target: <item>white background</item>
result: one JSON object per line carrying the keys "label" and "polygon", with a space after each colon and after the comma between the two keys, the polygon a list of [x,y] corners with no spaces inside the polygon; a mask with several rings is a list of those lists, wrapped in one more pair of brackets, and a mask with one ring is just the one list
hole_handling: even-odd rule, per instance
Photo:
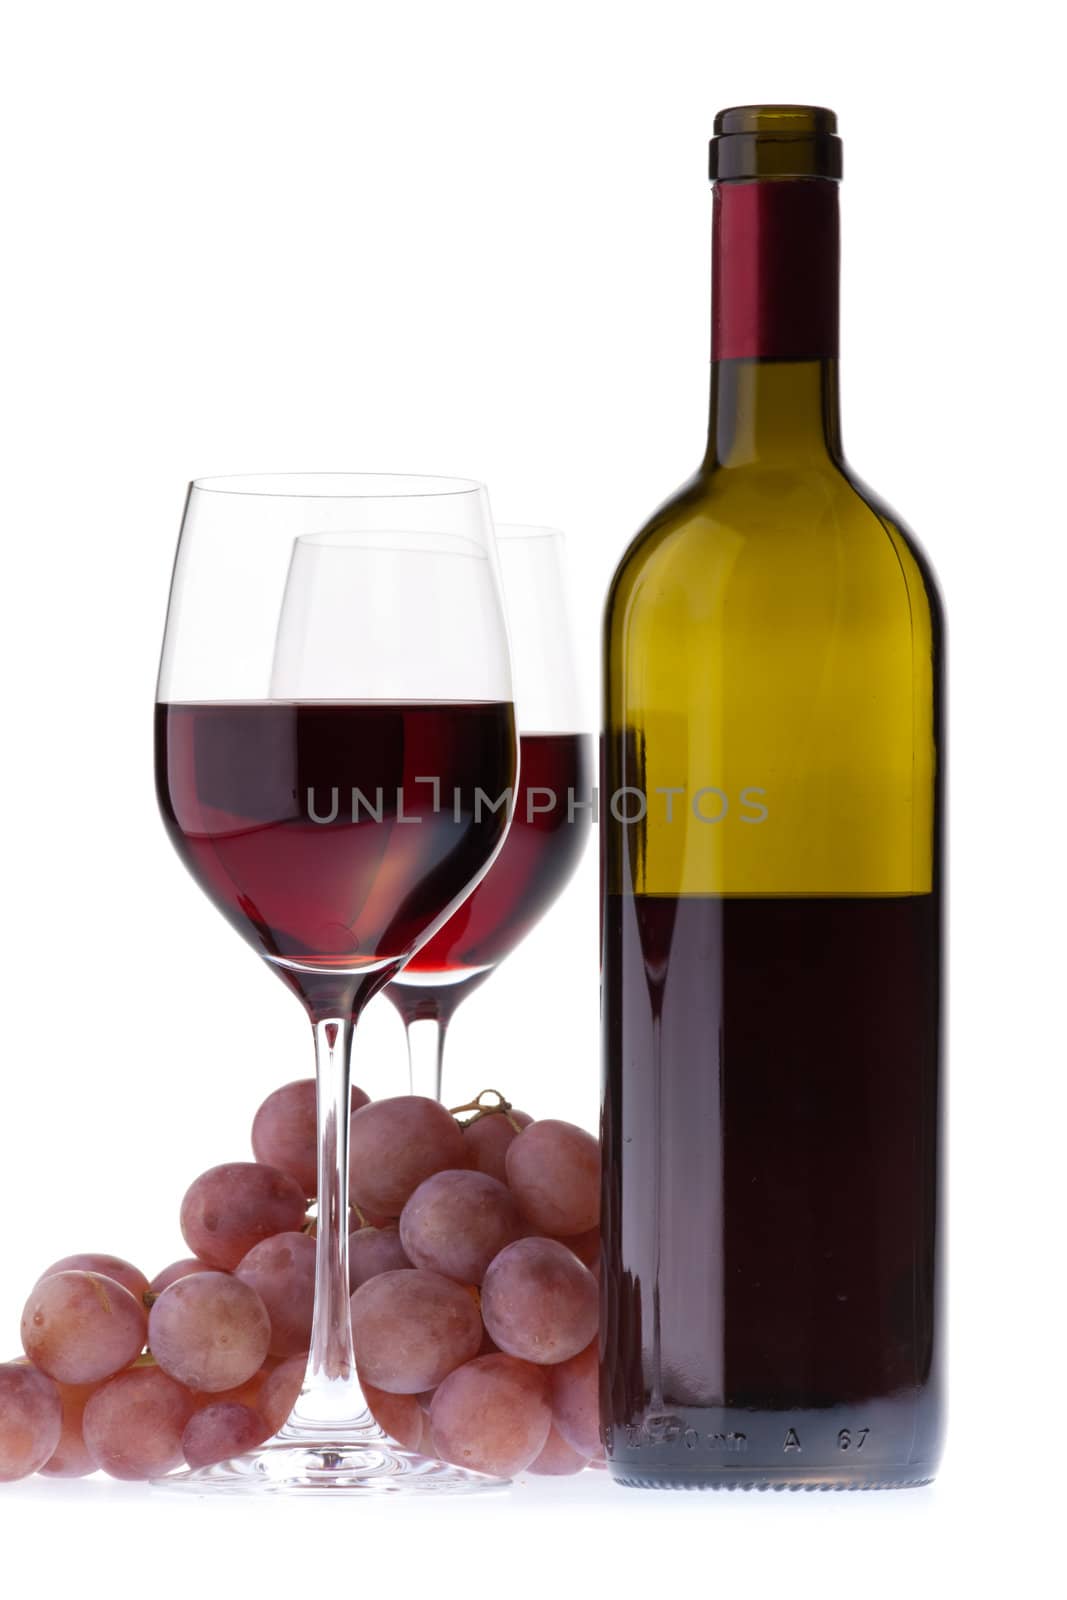
{"label": "white background", "polygon": [[[29,1482],[0,1490],[4,1577],[31,1552],[36,1593],[92,1566],[94,1547],[160,1595],[226,1583],[454,1593],[639,1592],[871,1596],[939,1593],[981,1580],[1044,1595],[1053,1585],[1052,1479],[1062,1448],[1062,1072],[1062,334],[1062,135],[1045,5],[938,5],[426,0],[422,3],[24,1],[6,10],[0,59],[3,177],[0,640],[4,693],[0,1354],[17,1354],[20,1304],[42,1265],[74,1249],[116,1250],[152,1271],[183,1251],[176,1210],[186,1182],[207,1164],[246,1157],[251,1110],[273,1086],[312,1068],[302,1012],[203,900],[170,851],[154,810],[149,715],[172,553],[187,478],[227,471],[345,469],[460,473],[485,479],[499,520],[545,521],[568,530],[589,705],[595,706],[598,610],[613,563],[638,524],[699,460],[706,409],[709,215],[705,144],[718,106],[775,98],[833,105],[845,136],[843,354],[845,436],[851,459],[921,533],[947,592],[952,656],[951,1433],[942,1478],[933,1490],[882,1496],[638,1496],[592,1476],[466,1504],[203,1504],[109,1483]],[[456,1020],[449,1083],[457,1098],[493,1083],[531,1111],[594,1123],[598,1095],[595,868],[592,851],[565,901]],[[357,1077],[376,1094],[403,1088],[400,1024],[380,1000],[363,1026]]]}

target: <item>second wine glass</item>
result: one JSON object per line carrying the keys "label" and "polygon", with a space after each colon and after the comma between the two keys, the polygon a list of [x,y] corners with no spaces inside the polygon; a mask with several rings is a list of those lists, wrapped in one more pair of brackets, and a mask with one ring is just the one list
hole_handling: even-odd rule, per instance
{"label": "second wine glass", "polygon": [[515,524],[496,525],[496,547],[509,629],[519,747],[519,774],[511,823],[503,847],[484,879],[442,927],[409,960],[384,990],[405,1023],[412,1093],[441,1099],[446,1030],[458,1006],[483,982],[536,925],[570,880],[588,840],[593,810],[591,737],[584,731],[564,572],[564,538],[556,529]]}

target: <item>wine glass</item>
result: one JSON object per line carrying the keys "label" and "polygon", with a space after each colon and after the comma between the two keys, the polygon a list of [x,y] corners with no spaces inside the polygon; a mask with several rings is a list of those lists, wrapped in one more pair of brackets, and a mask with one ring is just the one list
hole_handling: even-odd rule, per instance
{"label": "wine glass", "polygon": [[571,878],[587,842],[592,817],[591,738],[584,732],[564,578],[564,537],[559,531],[543,527],[497,524],[497,552],[510,634],[520,758],[516,801],[505,844],[484,879],[437,932],[394,974],[385,991],[405,1023],[412,1092],[440,1099],[447,1027],[457,1008],[534,927]]}
{"label": "wine glass", "polygon": [[318,1088],[318,1222],[314,1321],[306,1379],[290,1419],[271,1441],[247,1455],[179,1477],[194,1487],[462,1491],[497,1485],[497,1481],[420,1457],[391,1443],[365,1406],[353,1355],[347,1251],[350,1058],[353,1027],[364,1005],[455,909],[484,873],[503,840],[517,761],[509,659],[487,495],[476,482],[438,478],[327,474],[204,479],[191,485],[179,540],[162,654],[156,710],[157,789],[165,825],[181,858],[214,905],[302,1001],[314,1030]]}

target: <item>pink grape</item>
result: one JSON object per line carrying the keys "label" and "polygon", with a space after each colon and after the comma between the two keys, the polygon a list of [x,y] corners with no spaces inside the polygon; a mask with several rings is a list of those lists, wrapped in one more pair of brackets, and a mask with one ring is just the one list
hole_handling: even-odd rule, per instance
{"label": "pink grape", "polygon": [[84,1270],[103,1276],[121,1284],[139,1301],[149,1287],[147,1278],[137,1267],[122,1258],[105,1254],[83,1253],[68,1256],[54,1263],[41,1274],[38,1280],[68,1270]]}
{"label": "pink grape", "polygon": [[519,1132],[534,1120],[524,1111],[512,1110],[508,1113],[496,1112],[478,1117],[464,1126],[464,1139],[470,1167],[506,1183],[506,1151]]}
{"label": "pink grape", "polygon": [[483,1329],[473,1294],[452,1280],[431,1271],[408,1269],[377,1275],[354,1292],[351,1302],[356,1357],[361,1379],[390,1393],[413,1394],[437,1386],[448,1373],[477,1354]]}
{"label": "pink grape", "polygon": [[217,1401],[194,1413],[184,1428],[181,1441],[182,1451],[189,1466],[197,1469],[244,1453],[265,1441],[269,1434],[264,1418],[254,1409],[239,1403]]}
{"label": "pink grape", "polygon": [[387,1224],[381,1227],[370,1226],[359,1229],[349,1234],[349,1275],[350,1287],[353,1291],[371,1278],[385,1272],[406,1268],[412,1265],[402,1246],[398,1225]]}
{"label": "pink grape", "polygon": [[413,1191],[430,1175],[449,1168],[463,1168],[467,1162],[463,1133],[450,1113],[436,1101],[420,1096],[399,1096],[369,1103],[352,1115],[350,1127],[350,1199],[363,1209],[397,1218]]}
{"label": "pink grape", "polygon": [[96,1470],[96,1466],[84,1442],[83,1431],[84,1410],[89,1398],[96,1392],[97,1385],[76,1386],[59,1384],[58,1388],[62,1409],[62,1422],[60,1438],[55,1450],[40,1471],[48,1476],[75,1478],[90,1474]]}
{"label": "pink grape", "polygon": [[283,1361],[269,1374],[260,1392],[257,1405],[271,1433],[277,1432],[287,1420],[294,1407],[302,1389],[307,1366],[305,1358],[298,1356]]}
{"label": "pink grape", "polygon": [[129,1480],[141,1480],[163,1475],[183,1462],[181,1435],[194,1410],[193,1397],[178,1383],[154,1365],[144,1365],[119,1374],[97,1390],[87,1402],[83,1419],[84,1441],[95,1464],[113,1477]]}
{"label": "pink grape", "polygon": [[93,1383],[109,1377],[129,1365],[144,1348],[147,1318],[143,1305],[121,1284],[93,1272],[70,1270],[49,1275],[34,1287],[23,1311],[21,1331],[24,1349],[35,1365],[57,1381],[69,1384]]}
{"label": "pink grape", "polygon": [[506,1247],[489,1266],[482,1287],[482,1313],[488,1333],[503,1352],[541,1365],[564,1361],[580,1352],[597,1332],[599,1291],[593,1275],[562,1243],[550,1239],[524,1238]]}
{"label": "pink grape", "polygon": [[430,1414],[431,1436],[434,1454],[446,1461],[494,1476],[509,1477],[527,1468],[543,1450],[552,1424],[544,1371],[503,1353],[477,1358],[456,1369],[442,1382],[433,1400]]}
{"label": "pink grape", "polygon": [[[525,1112],[485,1115],[463,1129],[438,1102],[411,1095],[374,1103],[352,1088],[350,1204],[362,1225],[350,1234],[352,1311],[358,1366],[372,1413],[402,1448],[433,1454],[494,1475],[568,1475],[603,1460],[597,1413],[596,1286],[590,1269],[599,1270],[599,1147],[591,1135],[567,1122],[534,1122]],[[73,1477],[102,1469],[129,1480],[161,1475],[184,1460],[203,1466],[243,1453],[264,1441],[287,1421],[303,1384],[313,1305],[315,1250],[313,1230],[304,1233],[307,1201],[316,1191],[315,1083],[310,1078],[285,1085],[261,1104],[252,1127],[255,1160],[211,1168],[192,1183],[182,1204],[182,1231],[194,1255],[168,1264],[151,1282],[124,1258],[88,1253],[65,1257],[43,1272],[25,1309],[24,1343],[35,1365],[0,1366],[0,1475],[34,1443],[33,1431],[13,1426],[12,1370],[45,1387],[34,1403],[52,1417],[48,1459],[18,1470]],[[152,1353],[136,1362],[148,1335]]]}
{"label": "pink grape", "polygon": [[47,1463],[59,1444],[62,1428],[62,1405],[59,1389],[52,1380],[28,1364],[9,1363],[0,1365],[0,1483],[14,1481],[38,1471]]}
{"label": "pink grape", "polygon": [[299,1230],[305,1218],[306,1202],[303,1190],[293,1178],[278,1169],[255,1163],[231,1163],[213,1167],[196,1179],[187,1191],[181,1206],[181,1231],[192,1252],[209,1266],[229,1270],[235,1268],[252,1247],[263,1239],[278,1233]]}
{"label": "pink grape", "polygon": [[213,1404],[230,1403],[245,1405],[254,1409],[258,1407],[262,1392],[268,1379],[278,1363],[268,1358],[267,1362],[245,1382],[232,1388],[213,1392],[197,1391],[193,1392],[194,1403],[199,1410]]}
{"label": "pink grape", "polygon": [[548,1372],[549,1390],[555,1426],[566,1441],[578,1453],[591,1458],[601,1451],[599,1412],[598,1346],[595,1338],[586,1348],[567,1360],[551,1367]]}
{"label": "pink grape", "polygon": [[152,1307],[148,1323],[149,1345],[161,1370],[191,1390],[213,1392],[230,1389],[250,1379],[261,1366],[267,1354],[271,1333],[268,1311],[252,1286],[226,1273],[205,1271],[180,1279],[162,1292]]}
{"label": "pink grape", "polygon": [[[252,1145],[256,1161],[276,1168],[290,1175],[301,1187],[306,1197],[314,1197],[317,1192],[317,1128],[316,1083],[314,1077],[289,1083],[271,1093],[256,1112],[252,1127]],[[370,1099],[363,1090],[352,1085],[350,1104],[352,1113],[367,1104]]]}
{"label": "pink grape", "polygon": [[270,1321],[269,1354],[279,1357],[286,1357],[309,1350],[314,1298],[316,1247],[315,1240],[300,1232],[285,1232],[259,1242],[243,1259],[235,1270],[235,1277],[254,1289],[266,1307]]}
{"label": "pink grape", "polygon": [[529,1472],[535,1475],[558,1476],[573,1475],[583,1470],[588,1463],[588,1458],[579,1454],[561,1435],[555,1425],[550,1427],[547,1440],[541,1452],[528,1468]]}
{"label": "pink grape", "polygon": [[362,1386],[370,1410],[375,1419],[390,1437],[404,1448],[414,1451],[420,1450],[424,1431],[424,1413],[415,1395],[389,1393],[364,1382]]}
{"label": "pink grape", "polygon": [[414,1267],[427,1268],[465,1283],[480,1284],[493,1257],[522,1233],[522,1223],[513,1198],[503,1183],[481,1172],[448,1170],[431,1175],[412,1193],[401,1214],[399,1227],[402,1246]]}
{"label": "pink grape", "polygon": [[204,1263],[199,1257],[190,1257],[177,1260],[169,1264],[152,1279],[148,1286],[148,1294],[157,1295],[180,1278],[204,1270]]}
{"label": "pink grape", "polygon": [[510,1143],[506,1152],[507,1181],[525,1218],[546,1235],[564,1237],[583,1234],[598,1224],[600,1212],[600,1155],[598,1141],[586,1131],[568,1122],[547,1119],[534,1122]]}

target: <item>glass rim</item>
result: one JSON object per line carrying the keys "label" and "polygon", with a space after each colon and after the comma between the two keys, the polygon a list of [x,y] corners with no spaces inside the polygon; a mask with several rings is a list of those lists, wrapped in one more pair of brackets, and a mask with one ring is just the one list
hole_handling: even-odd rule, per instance
{"label": "glass rim", "polygon": [[309,499],[385,500],[485,494],[485,485],[479,480],[441,475],[344,472],[323,472],[301,473],[278,472],[262,474],[214,475],[192,479],[189,490],[206,493],[302,500]]}
{"label": "glass rim", "polygon": [[561,529],[545,525],[502,522],[495,522],[495,532],[498,540],[543,539],[564,539],[565,535]]}

